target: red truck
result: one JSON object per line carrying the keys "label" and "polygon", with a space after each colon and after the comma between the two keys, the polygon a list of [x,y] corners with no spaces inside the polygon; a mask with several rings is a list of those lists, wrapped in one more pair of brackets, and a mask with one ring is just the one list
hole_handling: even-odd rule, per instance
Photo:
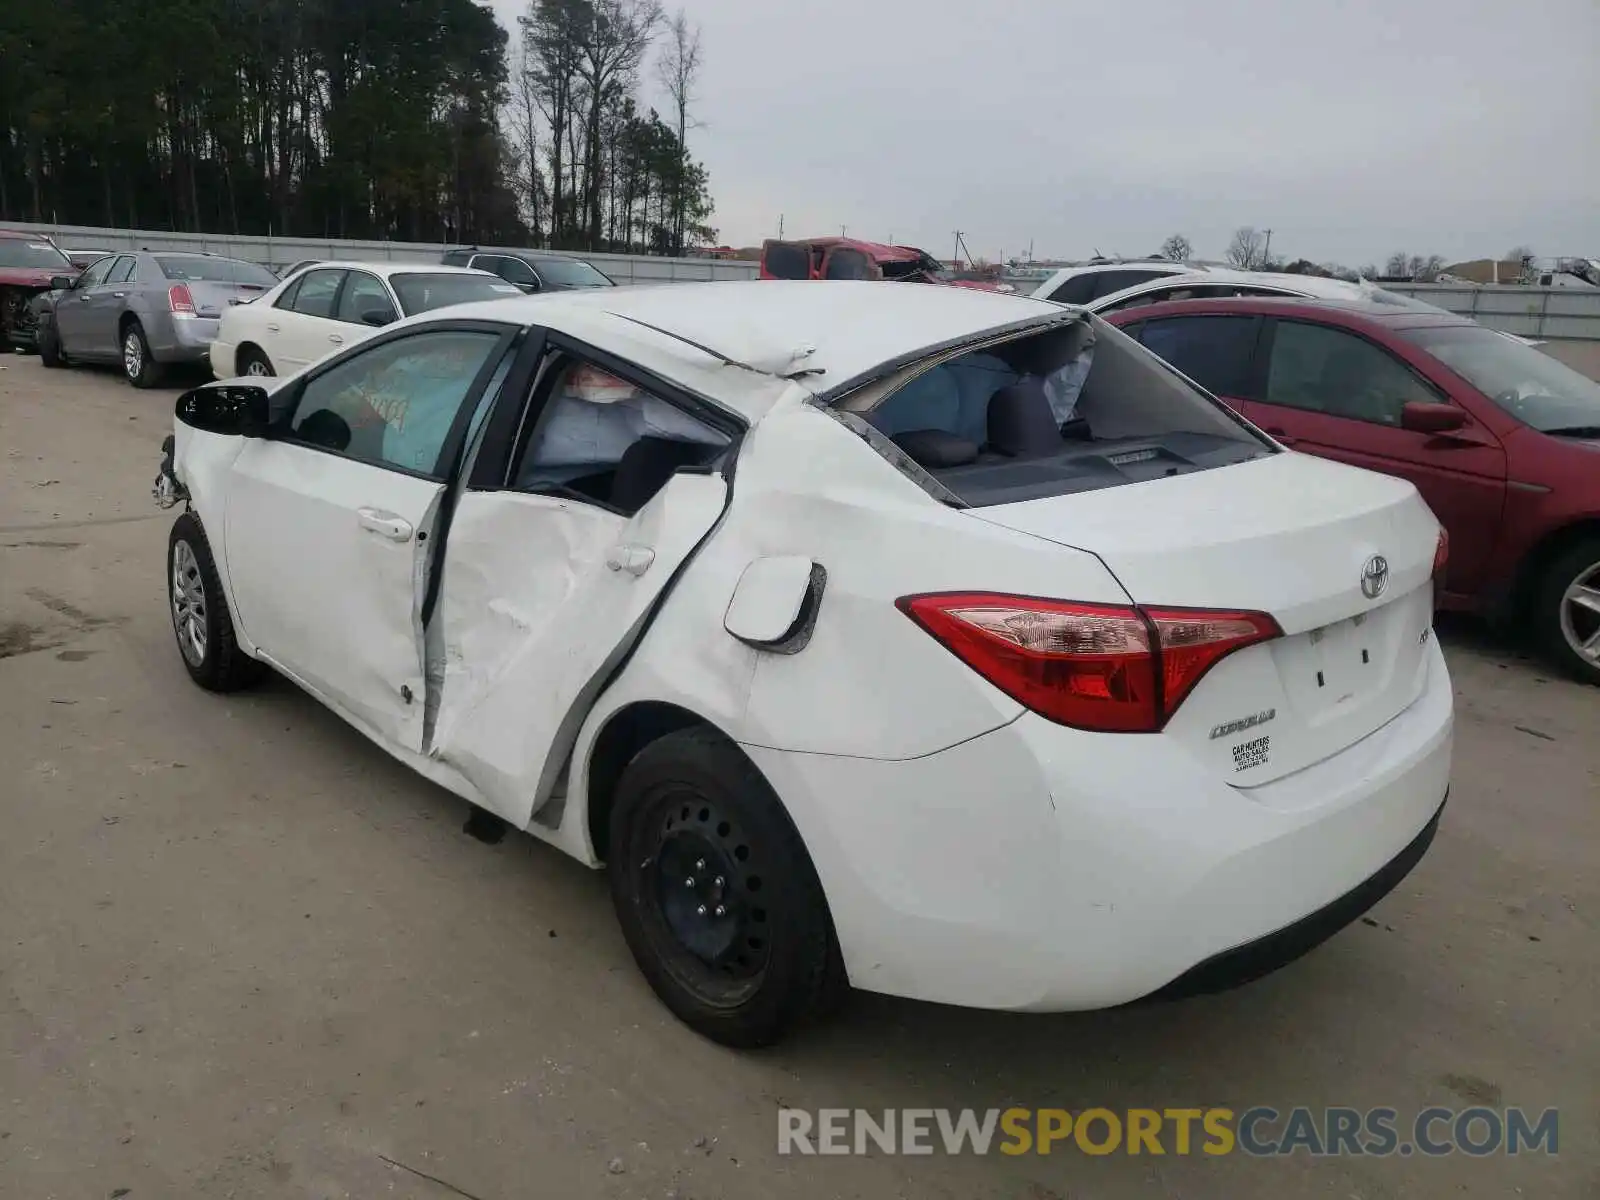
{"label": "red truck", "polygon": [[910,281],[997,291],[1014,290],[995,281],[952,277],[941,262],[925,251],[914,247],[883,244],[840,237],[823,237],[788,241],[769,238],[763,243],[759,277],[763,279],[829,279]]}

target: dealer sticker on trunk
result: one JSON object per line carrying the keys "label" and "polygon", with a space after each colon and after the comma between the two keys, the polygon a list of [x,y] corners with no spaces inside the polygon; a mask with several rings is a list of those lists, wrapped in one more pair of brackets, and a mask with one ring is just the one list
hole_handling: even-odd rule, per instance
{"label": "dealer sticker on trunk", "polygon": [[1270,736],[1263,736],[1234,746],[1232,750],[1236,773],[1245,771],[1264,765],[1268,760],[1270,752]]}

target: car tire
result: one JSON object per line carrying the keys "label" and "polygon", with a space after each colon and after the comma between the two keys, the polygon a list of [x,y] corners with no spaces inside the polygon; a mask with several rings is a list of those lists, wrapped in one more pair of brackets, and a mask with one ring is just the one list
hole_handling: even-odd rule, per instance
{"label": "car tire", "polygon": [[136,320],[128,323],[123,329],[122,342],[122,360],[125,377],[132,386],[143,389],[157,386],[165,375],[164,367],[153,358],[147,339],[141,325]]}
{"label": "car tire", "polygon": [[59,338],[53,326],[44,326],[38,329],[36,336],[37,349],[43,366],[52,369],[60,368],[69,365],[61,349]]}
{"label": "car tire", "polygon": [[275,376],[275,369],[265,353],[253,346],[247,345],[239,350],[236,357],[236,371],[239,376],[270,377]]}
{"label": "car tire", "polygon": [[846,990],[845,975],[824,893],[803,842],[772,788],[735,744],[712,729],[692,728],[672,733],[648,745],[623,769],[610,819],[609,872],[613,899],[625,939],[653,991],[680,1020],[711,1040],[738,1049],[772,1044],[798,1024],[829,1011]]}
{"label": "car tire", "polygon": [[1568,548],[1546,567],[1535,593],[1532,627],[1547,656],[1568,675],[1583,682],[1600,685],[1600,607],[1600,555],[1600,538],[1587,538]]}
{"label": "car tire", "polygon": [[265,673],[264,665],[246,654],[239,644],[208,540],[198,519],[187,511],[176,520],[169,536],[168,571],[169,610],[181,659],[191,678],[204,689],[217,692],[237,691],[254,683]]}

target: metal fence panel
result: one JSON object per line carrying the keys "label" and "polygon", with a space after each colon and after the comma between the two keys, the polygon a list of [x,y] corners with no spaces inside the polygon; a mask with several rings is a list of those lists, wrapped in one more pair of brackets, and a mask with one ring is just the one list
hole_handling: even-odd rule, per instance
{"label": "metal fence panel", "polygon": [[[445,244],[218,235],[6,222],[5,228],[46,235],[66,249],[144,249],[183,252],[208,252],[280,268],[303,259],[333,259],[436,263],[447,248]],[[565,253],[569,257],[587,260],[619,283],[662,283],[756,278],[759,269],[756,262],[702,258],[672,258],[638,255]],[[483,250],[527,249],[484,245]]]}
{"label": "metal fence panel", "polygon": [[1504,285],[1465,286],[1457,284],[1387,283],[1380,285],[1387,290],[1414,297],[1460,315],[1470,316],[1486,326],[1532,338],[1568,341],[1600,341],[1600,289],[1563,288]]}

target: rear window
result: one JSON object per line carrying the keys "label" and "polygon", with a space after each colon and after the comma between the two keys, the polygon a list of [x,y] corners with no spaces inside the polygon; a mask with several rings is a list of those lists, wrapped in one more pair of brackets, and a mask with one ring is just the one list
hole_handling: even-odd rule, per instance
{"label": "rear window", "polygon": [[547,283],[575,288],[615,286],[611,279],[587,262],[573,259],[541,259],[537,261],[537,269]]}
{"label": "rear window", "polygon": [[810,275],[810,251],[805,245],[793,243],[768,243],[764,252],[763,261],[766,273],[780,279],[808,279]]}
{"label": "rear window", "polygon": [[404,273],[391,276],[390,281],[407,316],[452,305],[520,296],[521,292],[516,286],[490,274],[424,273]]}
{"label": "rear window", "polygon": [[212,282],[255,285],[269,287],[277,285],[278,279],[264,268],[241,260],[194,255],[155,255],[155,261],[167,279],[188,282]]}
{"label": "rear window", "polygon": [[882,451],[885,439],[895,450],[884,455],[900,466],[901,455],[914,466],[908,471],[935,496],[958,506],[982,507],[1098,489],[1222,467],[1278,452],[1234,415],[1115,328],[1097,320],[1085,320],[913,365],[838,402],[839,418]]}
{"label": "rear window", "polygon": [[1145,347],[1215,395],[1241,397],[1247,395],[1247,378],[1254,350],[1260,319],[1244,315],[1199,315],[1153,319],[1144,323],[1139,339]]}

